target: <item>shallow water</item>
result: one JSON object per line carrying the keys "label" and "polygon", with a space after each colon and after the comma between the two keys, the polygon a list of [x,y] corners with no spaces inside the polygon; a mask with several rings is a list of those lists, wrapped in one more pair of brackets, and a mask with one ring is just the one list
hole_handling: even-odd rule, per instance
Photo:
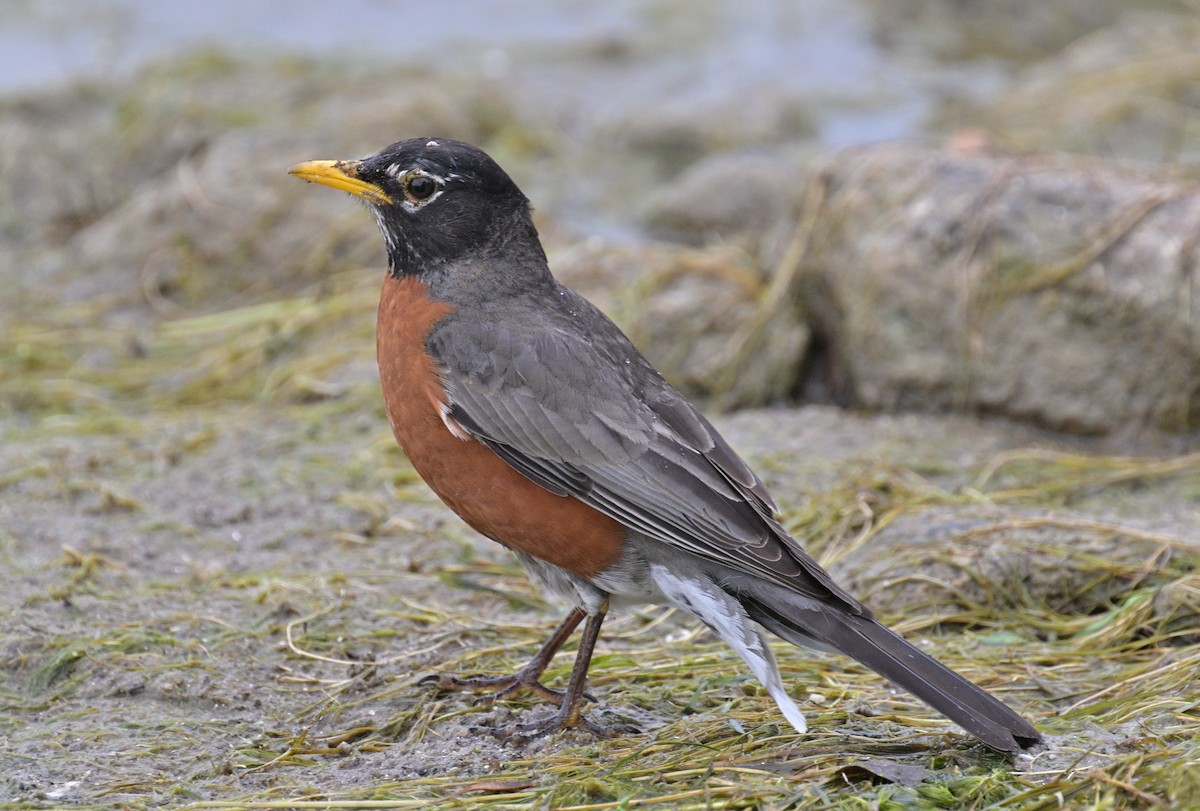
{"label": "shallow water", "polygon": [[570,0],[503,3],[492,0],[458,0],[451,6],[442,3],[351,0],[336,5],[313,0],[246,3],[222,0],[201,4],[160,3],[155,0],[52,0],[9,4],[0,33],[0,92],[21,92],[80,79],[126,76],[152,61],[200,46],[380,58],[511,77],[552,100],[570,96],[572,125],[590,127],[660,103],[711,105],[727,102],[735,112],[738,103],[762,87],[809,101],[818,145],[839,146],[915,134],[936,98],[948,89],[976,95],[992,84],[992,69],[983,64],[961,66],[949,74],[877,44],[871,34],[871,18],[862,5],[831,0],[808,0],[798,3],[769,0],[618,0],[601,4]]}

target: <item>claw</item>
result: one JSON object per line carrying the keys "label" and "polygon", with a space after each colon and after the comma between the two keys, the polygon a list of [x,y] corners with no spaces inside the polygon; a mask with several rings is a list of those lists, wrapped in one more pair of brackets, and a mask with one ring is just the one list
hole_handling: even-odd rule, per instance
{"label": "claw", "polygon": [[432,674],[421,679],[418,684],[422,686],[432,686],[442,692],[459,692],[466,691],[487,693],[476,702],[484,706],[507,698],[524,689],[556,706],[561,706],[564,697],[563,693],[544,686],[537,678],[539,674],[532,672],[527,668],[513,675],[492,677],[479,675],[464,677],[457,677],[447,674]]}
{"label": "claw", "polygon": [[[582,729],[601,739],[612,738],[622,734],[638,732],[637,728],[626,724],[607,726],[591,720],[580,711],[584,701],[596,702],[595,697],[584,690],[589,662],[608,606],[606,600],[600,610],[590,616],[578,607],[563,621],[531,661],[516,674],[496,677],[476,675],[465,677],[456,677],[446,674],[431,674],[420,679],[418,684],[449,692],[468,691],[489,693],[479,703],[489,704],[524,689],[558,707],[557,711],[543,720],[521,724],[511,724],[492,729],[472,728],[472,732],[484,731],[504,741],[521,744],[540,736],[566,729]],[[560,692],[546,687],[539,681],[547,666],[569,635],[586,616],[587,622],[566,690]]]}
{"label": "claw", "polygon": [[560,711],[540,721],[510,724],[500,727],[482,729],[500,740],[517,745],[525,744],[538,737],[569,729],[576,729],[588,732],[598,739],[610,739],[627,734],[635,734],[641,731],[638,728],[628,724],[605,725],[594,721],[576,710],[572,719],[570,712]]}

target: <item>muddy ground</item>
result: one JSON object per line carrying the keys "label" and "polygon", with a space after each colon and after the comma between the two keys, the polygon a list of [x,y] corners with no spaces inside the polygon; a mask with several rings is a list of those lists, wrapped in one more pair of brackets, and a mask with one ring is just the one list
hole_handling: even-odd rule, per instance
{"label": "muddy ground", "polygon": [[[827,166],[836,134],[910,118],[914,91],[928,119],[907,134],[928,136],[911,154],[954,170],[960,158],[1083,152],[1101,168],[1193,188],[1196,162],[1194,10],[1124,15],[1125,4],[1085,2],[1054,18],[1018,14],[1002,37],[993,18],[949,3],[937,26],[863,2],[872,37],[857,40],[904,80],[825,94],[776,80],[679,97],[718,40],[684,25],[634,25],[578,42],[442,63],[203,49],[169,56],[114,82],[104,75],[0,99],[0,642],[0,806],[19,808],[285,807],[462,808],[1187,808],[1200,806],[1200,473],[1192,380],[1166,386],[1180,405],[1164,434],[1149,423],[1087,422],[1087,436],[1048,432],[1047,409],[1027,410],[1025,423],[994,420],[1006,401],[964,398],[909,356],[896,404],[943,413],[897,414],[830,407],[846,375],[784,274],[838,273],[834,242],[865,263],[896,220],[874,225],[840,202],[832,216],[807,218],[813,167]],[[1012,760],[986,750],[907,696],[847,660],[777,646],[786,681],[809,718],[810,733],[797,736],[732,654],[695,625],[653,606],[610,619],[590,674],[597,718],[641,730],[604,742],[571,733],[523,745],[502,744],[480,729],[547,711],[524,697],[491,707],[420,684],[432,672],[509,672],[529,658],[564,610],[535,594],[508,553],[470,532],[429,493],[391,440],[376,389],[372,326],[383,252],[371,218],[341,197],[286,177],[295,160],[350,157],[416,133],[451,135],[486,145],[532,196],[553,268],[609,310],[666,373],[697,398],[772,488],[792,532],[889,623],[1036,721],[1047,747]],[[1068,299],[1056,285],[1081,284],[1006,219],[985,223],[1014,240],[989,243],[975,207],[953,211],[945,196],[902,237],[944,259],[967,247],[961,271],[1036,270],[1038,297],[1016,294],[1035,346],[1038,318]],[[1181,292],[1159,349],[1196,358],[1195,233],[1164,237]],[[1080,260],[1101,291],[1121,268],[1104,249]],[[965,332],[974,343],[937,347],[953,359],[992,357],[989,334]],[[1122,238],[1072,206],[1058,230]],[[886,177],[839,185],[842,203],[884,194]],[[570,645],[547,675],[560,684],[570,670]],[[948,393],[933,405],[908,382]],[[724,33],[719,12],[696,20]]]}
{"label": "muddy ground", "polygon": [[[377,408],[357,412],[318,403],[281,409],[242,405],[207,408],[94,433],[51,424],[3,448],[4,615],[2,656],[4,767],[0,796],[20,806],[172,806],[197,801],[384,799],[427,804],[492,797],[544,807],[669,796],[676,782],[700,796],[757,798],[775,808],[789,794],[880,794],[863,775],[838,771],[860,761],[921,766],[923,778],[888,789],[916,799],[921,788],[1014,769],[987,797],[1056,781],[1110,791],[1092,773],[1131,758],[1155,764],[1194,735],[1196,649],[1172,643],[1167,626],[1196,608],[1195,599],[1147,614],[1112,641],[1113,658],[1087,661],[1096,630],[1130,598],[1152,601],[1193,563],[1200,474],[1151,475],[1120,485],[1081,482],[1068,499],[964,497],[981,471],[1013,449],[1071,450],[1019,427],[937,417],[861,417],[826,408],[750,412],[720,420],[720,426],[766,476],[792,522],[811,535],[834,513],[845,517],[826,558],[885,517],[894,528],[871,529],[870,548],[922,548],[916,570],[870,579],[867,553],[833,568],[863,591],[926,575],[948,553],[963,555],[989,541],[964,530],[1051,517],[1034,539],[1060,553],[1051,567],[1013,563],[1024,597],[991,592],[992,606],[959,605],[921,590],[888,601],[886,617],[926,640],[928,647],[1035,718],[1048,733],[1048,748],[1012,764],[982,749],[914,702],[845,660],[778,647],[788,682],[810,715],[811,735],[795,736],[729,652],[689,624],[650,608],[612,621],[591,674],[600,717],[635,723],[643,733],[600,745],[573,733],[519,747],[498,742],[472,728],[542,711],[521,701],[493,710],[419,685],[422,675],[458,669],[501,672],[531,654],[560,611],[533,594],[506,553],[467,530],[431,496],[392,446]],[[1052,606],[1065,591],[1079,596],[1099,572],[1091,546],[1123,538],[1117,589],[1081,606]],[[694,748],[689,763],[710,775],[612,781],[613,770],[654,762],[662,746]],[[1148,700],[1134,686],[1167,666],[1176,679]],[[1111,723],[1114,674],[1132,677],[1119,723]],[[1008,552],[1019,555],[1036,530],[1018,528]],[[935,573],[946,583],[970,562]],[[570,663],[564,654],[552,671],[561,681]],[[990,569],[981,565],[970,577],[987,585]]]}

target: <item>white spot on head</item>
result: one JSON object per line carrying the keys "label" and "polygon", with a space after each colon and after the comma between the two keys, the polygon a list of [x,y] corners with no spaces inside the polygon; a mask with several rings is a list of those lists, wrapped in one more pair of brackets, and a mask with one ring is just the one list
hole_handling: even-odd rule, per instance
{"label": "white spot on head", "polygon": [[425,147],[437,147],[441,145],[435,140],[431,140],[426,143]]}

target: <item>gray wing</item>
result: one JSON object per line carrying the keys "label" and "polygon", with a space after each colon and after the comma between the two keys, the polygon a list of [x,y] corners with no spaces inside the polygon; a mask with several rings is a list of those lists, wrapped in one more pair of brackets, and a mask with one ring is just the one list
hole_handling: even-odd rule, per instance
{"label": "gray wing", "polygon": [[[516,313],[510,307],[501,320],[452,316],[454,329],[436,328],[427,343],[431,355],[440,363],[450,400],[450,417],[519,472],[556,494],[577,498],[645,536],[826,601],[838,602],[857,615],[870,612],[838,586],[773,517],[775,505],[762,482],[703,416],[651,367],[617,327],[585,300],[563,289],[571,304],[567,311]],[[588,309],[589,335],[578,330],[580,309]]]}

